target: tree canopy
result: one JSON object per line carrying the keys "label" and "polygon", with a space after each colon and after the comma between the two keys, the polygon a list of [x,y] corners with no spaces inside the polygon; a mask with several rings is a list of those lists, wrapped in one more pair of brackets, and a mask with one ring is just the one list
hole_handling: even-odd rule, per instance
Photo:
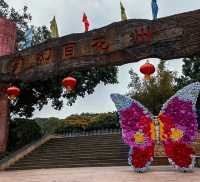
{"label": "tree canopy", "polygon": [[[42,80],[38,82],[29,83],[17,82],[11,84],[19,86],[21,90],[21,94],[15,106],[11,105],[11,111],[13,115],[25,116],[26,117],[31,117],[33,112],[36,108],[40,109],[49,102],[51,102],[53,107],[58,110],[62,109],[63,103],[63,98],[67,99],[67,104],[72,105],[76,100],[78,96],[83,97],[87,94],[92,94],[95,88],[98,84],[102,82],[105,84],[113,84],[117,83],[117,67],[109,67],[105,68],[91,68],[88,70],[77,72],[67,72],[62,75],[57,76],[53,75],[50,79],[46,80]],[[17,26],[17,30],[16,51],[22,50],[22,42],[25,41],[25,33],[28,27],[33,26],[33,40],[32,45],[36,45],[50,38],[50,33],[48,29],[45,25],[39,27],[31,25],[32,17],[28,10],[27,6],[23,6],[22,12],[18,11],[11,7],[4,0],[0,0],[0,15],[15,22]],[[64,93],[61,83],[62,79],[69,75],[74,77],[77,79],[78,83],[77,87],[75,91],[71,93]]]}
{"label": "tree canopy", "polygon": [[[184,58],[183,61],[182,73],[180,77],[177,76],[176,72],[169,71],[165,66],[165,61],[161,60],[158,66],[158,70],[156,75],[154,75],[150,81],[146,81],[141,79],[133,70],[130,70],[131,81],[129,85],[129,95],[133,98],[139,101],[145,106],[155,115],[159,113],[162,106],[171,96],[175,94],[175,92],[187,85],[191,83],[196,81],[200,81],[200,76],[199,72],[200,66],[200,57],[196,56],[189,58]],[[199,127],[200,129],[200,96],[197,101],[196,109],[197,109]]]}
{"label": "tree canopy", "polygon": [[200,56],[195,56],[188,58],[184,58],[183,60],[183,64],[182,71],[183,75],[179,78],[176,79],[177,84],[178,88],[176,89],[178,89],[188,84],[193,82],[200,81]]}
{"label": "tree canopy", "polygon": [[130,74],[132,79],[131,83],[129,84],[130,92],[130,96],[135,99],[139,101],[143,104],[154,114],[158,114],[162,106],[175,92],[175,83],[176,73],[174,72],[169,71],[165,66],[165,61],[161,60],[158,66],[158,68],[157,75],[153,76],[151,80],[149,81],[143,80],[132,70],[130,70]]}

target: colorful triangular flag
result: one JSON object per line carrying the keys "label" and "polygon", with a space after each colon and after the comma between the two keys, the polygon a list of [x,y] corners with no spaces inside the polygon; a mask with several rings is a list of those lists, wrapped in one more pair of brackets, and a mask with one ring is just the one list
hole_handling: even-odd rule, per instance
{"label": "colorful triangular flag", "polygon": [[152,5],[152,10],[153,20],[156,20],[157,19],[158,11],[158,7],[157,0],[152,0],[151,7]]}
{"label": "colorful triangular flag", "polygon": [[121,20],[124,21],[122,20],[127,20],[127,17],[125,9],[122,3],[123,2],[120,2],[121,14]]}
{"label": "colorful triangular flag", "polygon": [[88,33],[90,24],[87,17],[85,13],[83,15],[82,22],[84,23],[85,31],[86,33],[87,31]]}
{"label": "colorful triangular flag", "polygon": [[59,36],[58,28],[55,16],[54,17],[50,23],[51,23],[50,27],[51,33],[51,37],[54,38],[60,37]]}

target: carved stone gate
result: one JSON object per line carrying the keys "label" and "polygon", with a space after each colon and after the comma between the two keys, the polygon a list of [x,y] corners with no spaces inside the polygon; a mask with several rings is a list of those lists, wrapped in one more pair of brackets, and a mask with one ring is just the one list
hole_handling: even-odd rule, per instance
{"label": "carved stone gate", "polygon": [[34,81],[48,79],[56,66],[56,74],[59,74],[68,71],[87,69],[93,67],[103,67],[117,65],[122,65],[127,63],[136,62],[142,59],[149,58],[159,58],[167,60],[171,59],[187,57],[200,54],[200,10],[189,12],[162,18],[155,21],[147,20],[130,20],[118,22],[99,29],[93,30],[87,33],[73,34],[63,37],[49,40],[36,46],[8,56],[0,57],[0,125],[0,153],[5,151],[7,142],[8,124],[9,109],[8,104],[8,100],[6,94],[2,92],[2,88],[16,80],[20,80],[24,82],[32,82]]}

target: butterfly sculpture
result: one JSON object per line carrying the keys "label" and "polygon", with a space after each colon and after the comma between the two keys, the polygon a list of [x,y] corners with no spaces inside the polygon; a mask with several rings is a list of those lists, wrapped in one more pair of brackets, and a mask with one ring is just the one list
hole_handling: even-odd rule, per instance
{"label": "butterfly sculpture", "polygon": [[175,168],[184,171],[188,171],[193,169],[195,164],[195,153],[191,145],[193,141],[197,138],[198,134],[198,129],[197,116],[195,111],[195,107],[197,99],[200,89],[200,84],[198,81],[187,86],[180,90],[165,103],[162,108],[158,116],[153,116],[145,107],[135,100],[129,98],[129,97],[117,94],[111,94],[111,97],[117,108],[120,118],[120,122],[122,130],[122,137],[125,143],[130,146],[129,157],[128,161],[130,165],[134,168],[136,172],[143,172],[147,170],[153,160],[155,143],[162,143],[169,161]]}

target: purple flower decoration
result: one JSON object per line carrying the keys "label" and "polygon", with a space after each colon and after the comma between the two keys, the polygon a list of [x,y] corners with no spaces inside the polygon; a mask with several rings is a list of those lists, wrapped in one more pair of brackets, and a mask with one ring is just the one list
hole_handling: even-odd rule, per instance
{"label": "purple flower decoration", "polygon": [[[144,133],[140,130],[136,131],[123,132],[122,137],[123,135],[123,139],[125,143],[132,147],[136,147],[139,148],[144,149],[148,146],[150,146],[154,144],[153,140],[150,138]],[[143,134],[144,138],[144,142],[140,143],[138,143],[134,140],[134,136],[138,133],[136,132],[141,132]]]}
{"label": "purple flower decoration", "polygon": [[175,97],[171,100],[170,100],[167,106],[164,111],[164,114],[169,117],[171,117],[174,124],[175,124],[176,128],[181,129],[184,133],[184,135],[182,139],[180,140],[188,144],[195,140],[198,134],[197,125],[197,116],[192,107],[192,102],[190,101],[184,101],[178,98],[179,97]]}
{"label": "purple flower decoration", "polygon": [[[146,117],[148,118],[146,120],[145,118],[145,123],[141,122],[140,123],[141,119],[144,119],[145,115],[144,113],[145,109],[141,107],[136,103],[132,103],[132,104],[130,107],[123,109],[119,111],[120,115],[121,122],[121,126],[123,130],[122,135],[124,142],[133,147],[146,148],[144,147],[149,146],[153,144],[153,141],[145,131],[145,127],[150,125],[150,119],[148,119],[150,115],[147,113]],[[138,143],[134,140],[134,136],[137,132],[141,132],[144,136],[144,142],[142,143]],[[149,130],[148,132],[150,132]]]}
{"label": "purple flower decoration", "polygon": [[123,129],[128,131],[133,130],[137,130],[138,128],[137,126],[136,128],[137,122],[139,122],[141,117],[144,116],[144,110],[135,103],[131,103],[133,104],[128,108],[124,109],[118,112],[120,113],[121,125]]}

